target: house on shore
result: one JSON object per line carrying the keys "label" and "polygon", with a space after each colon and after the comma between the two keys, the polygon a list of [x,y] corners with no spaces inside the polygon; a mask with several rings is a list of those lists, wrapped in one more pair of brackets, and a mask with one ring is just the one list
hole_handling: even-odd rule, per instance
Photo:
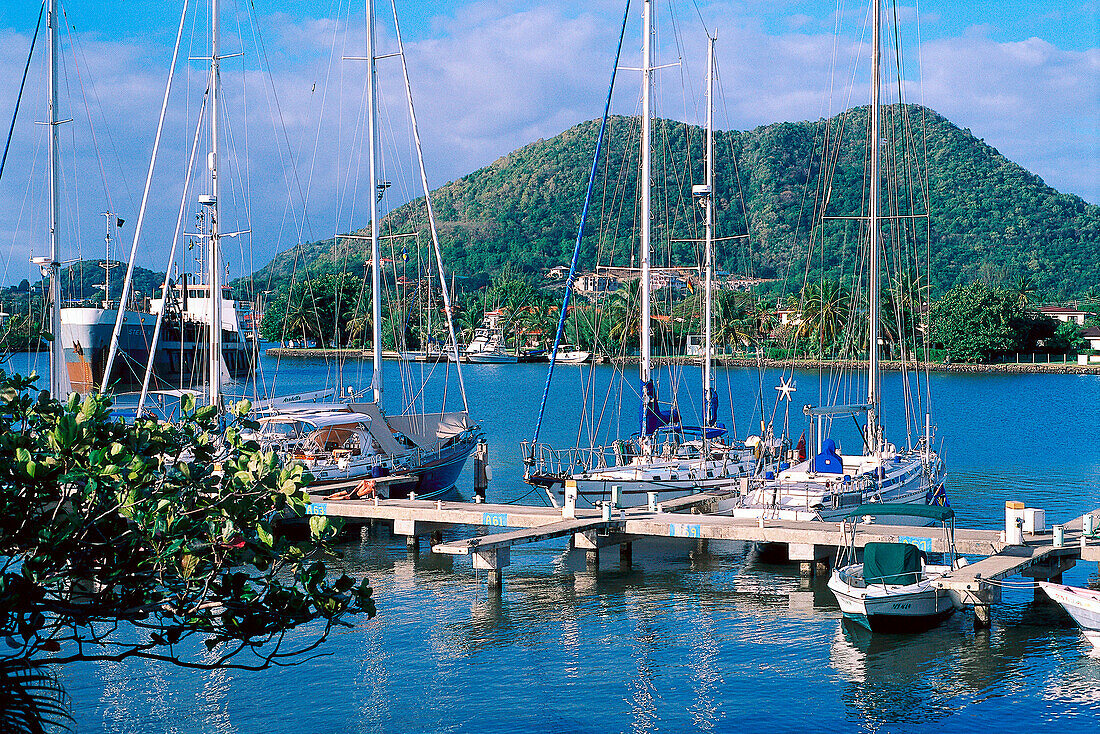
{"label": "house on shore", "polygon": [[1059,306],[1044,306],[1039,309],[1044,315],[1062,322],[1071,322],[1083,327],[1087,318],[1093,315],[1091,312],[1083,311],[1076,308]]}

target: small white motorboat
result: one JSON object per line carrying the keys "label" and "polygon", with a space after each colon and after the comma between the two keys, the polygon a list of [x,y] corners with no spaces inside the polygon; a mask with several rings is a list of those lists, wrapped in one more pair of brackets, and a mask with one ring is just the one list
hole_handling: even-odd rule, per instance
{"label": "small white motorboat", "polygon": [[555,361],[560,364],[582,364],[588,361],[591,355],[589,351],[580,349],[572,345],[566,344],[562,344],[557,351]]}
{"label": "small white motorboat", "polygon": [[1100,591],[1040,581],[1039,585],[1049,597],[1061,605],[1079,626],[1085,636],[1093,645],[1096,650],[1100,651]]}
{"label": "small white motorboat", "polygon": [[[836,597],[844,616],[874,632],[920,632],[936,626],[952,614],[958,606],[957,599],[946,590],[937,587],[934,582],[954,568],[964,565],[965,561],[957,558],[954,548],[954,512],[950,507],[875,503],[861,506],[852,511],[843,523],[846,545],[839,550],[836,568],[830,576],[828,587]],[[946,565],[931,565],[926,562],[925,553],[915,545],[903,542],[868,542],[862,548],[862,559],[857,555],[856,526],[863,517],[903,516],[907,515],[941,522],[949,551]]]}

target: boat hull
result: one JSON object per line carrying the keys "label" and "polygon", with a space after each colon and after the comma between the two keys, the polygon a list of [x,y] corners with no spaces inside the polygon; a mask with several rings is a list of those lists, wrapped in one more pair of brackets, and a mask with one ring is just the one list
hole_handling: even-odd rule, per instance
{"label": "boat hull", "polygon": [[413,462],[410,455],[378,456],[356,460],[318,462],[310,460],[305,461],[306,467],[314,478],[310,486],[321,487],[326,485],[399,473],[413,475],[417,480],[414,485],[395,486],[388,498],[404,498],[411,491],[424,498],[444,492],[454,486],[460,476],[468,458],[476,446],[479,434],[475,432],[468,437],[432,451],[421,450],[416,456],[417,460]]}
{"label": "boat hull", "polygon": [[[612,487],[618,487],[621,507],[647,506],[650,493],[655,493],[658,503],[706,491],[718,492],[739,490],[742,478],[750,476],[755,470],[755,462],[747,457],[736,463],[687,461],[645,466],[632,466],[614,467],[596,472],[572,475],[568,480],[576,483],[578,504],[591,506],[612,500]],[[527,482],[544,487],[558,503],[564,503],[566,478],[558,476],[529,476]]]}
{"label": "boat hull", "polygon": [[[68,373],[73,390],[83,393],[101,388],[117,313],[111,309],[78,307],[62,309],[61,337],[65,352]],[[182,335],[178,319],[165,321],[153,363],[153,387],[195,387],[205,377],[206,354],[205,327],[195,324],[185,324]],[[155,314],[127,311],[119,334],[118,351],[108,384],[122,390],[133,389],[142,385],[157,318]],[[224,342],[223,361],[231,379],[242,379],[252,373],[253,361],[248,342],[240,340]],[[187,376],[186,384],[181,384],[181,376]]]}
{"label": "boat hull", "polygon": [[472,363],[495,364],[504,364],[517,363],[518,359],[515,355],[499,352],[480,352],[465,355],[467,362]]}
{"label": "boat hull", "polygon": [[1065,585],[1046,582],[1037,582],[1049,597],[1061,605],[1081,629],[1086,638],[1090,641],[1096,650],[1100,651],[1100,592],[1088,589],[1082,589]]}
{"label": "boat hull", "polygon": [[844,582],[842,571],[834,571],[827,585],[834,594],[845,617],[873,632],[896,633],[910,633],[926,631],[942,623],[955,611],[956,607],[947,591],[933,587],[925,583],[902,586],[878,586],[856,587]]}
{"label": "boat hull", "polygon": [[[732,512],[736,516],[799,521],[820,520],[834,522],[843,520],[850,511],[863,504],[874,503],[924,505],[938,492],[929,490],[930,482],[941,494],[945,476],[942,461],[934,456],[930,463],[933,468],[926,474],[924,470],[924,461],[919,454],[911,454],[886,464],[886,476],[882,481],[860,488],[853,482],[845,482],[842,475],[815,475],[794,480],[785,480],[782,473],[778,479],[765,480],[752,490],[741,505]],[[881,516],[878,521],[884,524],[901,525],[927,524],[926,520],[905,516]]]}

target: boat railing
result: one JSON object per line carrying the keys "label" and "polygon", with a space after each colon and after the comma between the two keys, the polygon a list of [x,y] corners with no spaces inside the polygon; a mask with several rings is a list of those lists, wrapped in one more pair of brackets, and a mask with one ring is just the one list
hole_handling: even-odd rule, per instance
{"label": "boat railing", "polygon": [[549,476],[567,476],[573,474],[601,470],[617,464],[622,454],[622,446],[578,447],[559,449],[543,443],[534,444],[524,440],[521,444],[521,449],[526,459],[528,473]]}
{"label": "boat railing", "polygon": [[866,477],[856,477],[847,482],[840,480],[831,484],[810,483],[798,480],[788,481],[755,477],[750,479],[748,489],[750,493],[756,492],[760,502],[765,508],[776,509],[783,506],[798,505],[811,509],[822,506],[837,509],[848,507],[856,507],[863,503],[865,492],[873,486],[873,479]]}

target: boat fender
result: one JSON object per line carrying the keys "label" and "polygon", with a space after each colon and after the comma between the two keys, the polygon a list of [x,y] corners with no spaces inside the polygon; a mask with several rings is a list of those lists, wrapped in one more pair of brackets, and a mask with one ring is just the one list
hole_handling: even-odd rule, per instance
{"label": "boat fender", "polygon": [[345,456],[341,456],[337,461],[337,465],[341,471],[347,471],[350,465],[350,459]]}
{"label": "boat fender", "polygon": [[839,509],[840,505],[840,494],[834,491],[832,494],[832,509]]}

